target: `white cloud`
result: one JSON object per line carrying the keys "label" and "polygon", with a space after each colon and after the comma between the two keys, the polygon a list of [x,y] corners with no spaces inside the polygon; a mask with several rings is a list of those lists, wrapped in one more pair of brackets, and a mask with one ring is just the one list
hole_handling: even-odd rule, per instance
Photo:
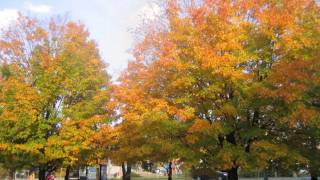
{"label": "white cloud", "polygon": [[14,21],[18,18],[18,10],[14,9],[2,9],[4,10],[0,10],[0,29],[2,29],[7,27]]}
{"label": "white cloud", "polygon": [[32,12],[37,13],[50,13],[52,8],[51,6],[44,4],[42,4],[36,5],[29,2],[29,3],[26,4],[26,9]]}

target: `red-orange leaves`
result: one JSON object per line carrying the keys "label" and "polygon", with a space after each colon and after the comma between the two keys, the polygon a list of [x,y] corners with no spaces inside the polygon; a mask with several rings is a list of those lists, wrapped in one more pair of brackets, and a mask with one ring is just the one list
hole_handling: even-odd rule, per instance
{"label": "red-orange leaves", "polygon": [[189,129],[190,134],[191,133],[198,132],[204,132],[208,130],[208,128],[209,130],[211,125],[208,121],[200,120],[202,119],[197,119]]}
{"label": "red-orange leaves", "polygon": [[273,97],[283,98],[283,100],[289,103],[297,101],[304,101],[304,94],[316,87],[320,82],[320,76],[318,70],[320,67],[320,61],[316,58],[306,60],[300,59],[293,60],[282,61],[278,63],[274,66],[274,70],[268,79],[268,83],[273,86],[271,91],[266,90],[261,92],[264,96]]}

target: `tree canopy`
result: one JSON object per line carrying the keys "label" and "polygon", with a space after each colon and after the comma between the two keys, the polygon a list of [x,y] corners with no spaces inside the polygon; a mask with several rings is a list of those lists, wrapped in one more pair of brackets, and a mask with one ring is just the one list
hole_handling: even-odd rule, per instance
{"label": "tree canopy", "polygon": [[294,171],[298,169],[306,169],[314,180],[320,175],[320,62],[319,58],[320,46],[320,11],[319,2],[311,0],[166,0],[162,15],[142,27],[143,31],[137,31],[138,41],[132,49],[133,57],[116,82],[112,83],[95,42],[90,39],[89,33],[83,24],[56,18],[42,24],[38,19],[20,15],[18,19],[0,38],[0,161],[8,169],[39,168],[39,179],[44,179],[45,173],[53,171],[59,167],[69,168],[79,166],[96,165],[109,158],[114,163],[122,166],[124,180],[130,180],[131,166],[139,162],[150,161],[168,164],[168,180],[172,179],[172,162],[179,162],[197,176],[204,180],[208,179],[217,171],[227,172],[229,180],[237,180],[239,172],[253,169],[263,171],[267,174],[275,166]]}
{"label": "tree canopy", "polygon": [[9,168],[20,168],[19,164],[33,168],[39,167],[39,178],[45,179],[45,173],[50,172],[63,165],[88,164],[88,156],[95,153],[95,149],[90,148],[90,137],[109,121],[106,104],[109,99],[109,76],[106,71],[105,65],[101,59],[95,42],[89,39],[89,33],[82,24],[53,18],[48,22],[43,24],[36,19],[20,15],[16,23],[3,33],[0,42],[1,67],[2,71],[0,86],[0,116],[1,130],[0,135],[1,147],[1,161]]}

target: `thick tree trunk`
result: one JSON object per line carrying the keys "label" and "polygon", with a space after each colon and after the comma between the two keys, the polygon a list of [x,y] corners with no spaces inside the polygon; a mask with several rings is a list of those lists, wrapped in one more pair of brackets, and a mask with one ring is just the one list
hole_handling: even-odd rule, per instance
{"label": "thick tree trunk", "polygon": [[46,180],[46,172],[45,168],[41,168],[40,166],[39,171],[38,179],[41,180]]}
{"label": "thick tree trunk", "polygon": [[310,172],[311,178],[311,180],[318,180],[318,174],[315,172]]}
{"label": "thick tree trunk", "polygon": [[311,180],[318,180],[317,176],[311,176]]}
{"label": "thick tree trunk", "polygon": [[172,180],[172,163],[170,160],[168,167],[168,180]]}
{"label": "thick tree trunk", "polygon": [[70,166],[68,166],[66,167],[65,178],[63,179],[68,180],[69,180],[70,170]]}
{"label": "thick tree trunk", "polygon": [[236,167],[234,167],[228,171],[228,180],[238,180],[238,174],[237,169],[239,168]]}
{"label": "thick tree trunk", "polygon": [[15,169],[10,169],[9,172],[9,180],[14,180],[15,178]]}
{"label": "thick tree trunk", "polygon": [[122,163],[122,175],[123,173],[122,179],[125,180],[131,180],[131,165],[127,163],[127,166],[125,166],[125,163]]}

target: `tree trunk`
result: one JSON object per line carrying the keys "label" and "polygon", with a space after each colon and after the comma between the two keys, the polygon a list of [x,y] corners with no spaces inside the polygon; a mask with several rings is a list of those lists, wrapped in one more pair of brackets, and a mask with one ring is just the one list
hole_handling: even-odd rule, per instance
{"label": "tree trunk", "polygon": [[168,180],[172,180],[172,163],[170,160],[168,167]]}
{"label": "tree trunk", "polygon": [[100,180],[100,164],[96,169],[96,180]]}
{"label": "tree trunk", "polygon": [[228,180],[238,180],[238,174],[237,169],[239,168],[236,167],[231,168],[228,172]]}
{"label": "tree trunk", "polygon": [[264,172],[264,180],[268,180],[268,171],[266,169]]}
{"label": "tree trunk", "polygon": [[126,176],[126,180],[131,180],[131,165],[127,164],[127,169]]}
{"label": "tree trunk", "polygon": [[318,175],[315,171],[311,171],[310,173],[311,177],[311,180],[317,180],[318,179]]}
{"label": "tree trunk", "polygon": [[130,166],[127,162],[127,166],[126,168],[125,163],[122,163],[122,175],[123,173],[122,179],[125,180],[131,180],[131,164]]}
{"label": "tree trunk", "polygon": [[39,169],[39,173],[38,178],[40,180],[46,180],[46,172],[45,168],[40,167]]}
{"label": "tree trunk", "polygon": [[209,177],[206,175],[202,175],[201,177],[200,175],[200,180],[209,180]]}
{"label": "tree trunk", "polygon": [[102,180],[102,165],[100,163],[99,168],[99,180]]}
{"label": "tree trunk", "polygon": [[88,168],[87,165],[85,170],[86,170],[85,174],[86,172],[86,178],[88,178]]}
{"label": "tree trunk", "polygon": [[63,179],[68,180],[69,180],[70,170],[70,166],[68,166],[66,167],[65,178]]}
{"label": "tree trunk", "polygon": [[15,170],[13,169],[9,169],[9,180],[14,180],[15,178]]}
{"label": "tree trunk", "polygon": [[125,180],[126,174],[126,170],[125,165],[123,162],[121,166],[122,168],[122,179]]}

